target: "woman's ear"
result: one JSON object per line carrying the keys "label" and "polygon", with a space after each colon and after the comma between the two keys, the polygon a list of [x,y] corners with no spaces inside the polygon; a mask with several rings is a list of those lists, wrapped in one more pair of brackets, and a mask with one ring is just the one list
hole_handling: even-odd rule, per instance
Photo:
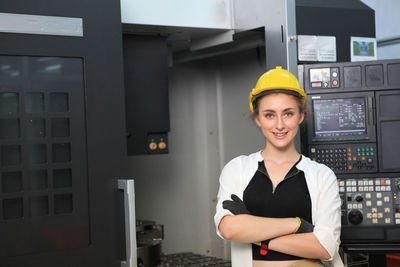
{"label": "woman's ear", "polygon": [[254,115],[253,118],[255,122],[257,125],[257,126],[261,127],[261,124],[257,115]]}
{"label": "woman's ear", "polygon": [[302,112],[301,112],[300,116],[299,125],[304,121],[305,115],[304,111]]}

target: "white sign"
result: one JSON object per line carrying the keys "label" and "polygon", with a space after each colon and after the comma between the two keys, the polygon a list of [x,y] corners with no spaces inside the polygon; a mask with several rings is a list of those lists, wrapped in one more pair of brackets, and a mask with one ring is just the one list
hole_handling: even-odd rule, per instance
{"label": "white sign", "polygon": [[299,35],[298,38],[298,60],[301,61],[316,61],[318,60],[317,49],[317,43],[316,39],[317,37],[313,35]]}
{"label": "white sign", "polygon": [[310,61],[331,62],[336,62],[336,36],[327,36],[305,35],[298,35],[298,61]]}
{"label": "white sign", "polygon": [[318,61],[323,62],[336,62],[336,38],[333,36],[319,36],[318,35],[317,40]]}

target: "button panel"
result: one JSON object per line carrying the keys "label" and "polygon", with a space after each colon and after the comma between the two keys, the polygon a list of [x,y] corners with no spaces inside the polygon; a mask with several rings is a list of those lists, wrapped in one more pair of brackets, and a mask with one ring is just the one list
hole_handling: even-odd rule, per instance
{"label": "button panel", "polygon": [[342,200],[342,225],[361,226],[371,226],[400,224],[400,201],[399,196],[400,182],[400,178],[390,178],[381,177],[377,178],[343,179],[338,179],[339,192]]}
{"label": "button panel", "polygon": [[331,68],[314,68],[310,69],[310,88],[339,88],[340,86],[339,72],[339,68],[337,67],[333,67]]}
{"label": "button panel", "polygon": [[328,166],[336,173],[354,173],[377,172],[377,168],[376,145],[372,143],[367,144],[345,144],[323,145],[311,145],[309,148],[309,155],[312,160],[322,163]]}

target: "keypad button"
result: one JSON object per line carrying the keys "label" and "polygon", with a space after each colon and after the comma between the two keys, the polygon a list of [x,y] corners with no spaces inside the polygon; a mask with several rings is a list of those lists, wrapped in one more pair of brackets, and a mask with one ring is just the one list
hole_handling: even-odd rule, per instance
{"label": "keypad button", "polygon": [[369,190],[370,192],[374,191],[374,187],[373,186],[369,186]]}

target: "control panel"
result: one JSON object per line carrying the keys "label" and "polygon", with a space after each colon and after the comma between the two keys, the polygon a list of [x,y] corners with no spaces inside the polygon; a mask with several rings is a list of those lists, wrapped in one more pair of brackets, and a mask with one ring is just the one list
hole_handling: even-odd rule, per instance
{"label": "control panel", "polygon": [[313,160],[324,164],[331,168],[336,173],[354,173],[377,172],[376,143],[364,143],[360,144],[355,143],[351,144],[333,144],[329,145],[325,144],[317,145],[309,145],[309,157]]}
{"label": "control panel", "polygon": [[365,226],[400,225],[400,177],[391,178],[381,176],[383,177],[365,178],[361,178],[353,179],[349,178],[345,179],[338,179],[339,190],[342,200],[342,225],[359,226]]}
{"label": "control panel", "polygon": [[309,79],[311,88],[337,88],[340,86],[340,82],[339,76],[340,76],[338,67],[328,67],[324,68],[314,68],[309,70],[310,72]]}
{"label": "control panel", "polygon": [[307,103],[311,116],[302,127],[302,152],[313,160],[326,165],[334,171],[338,179],[339,193],[342,200],[341,212],[342,216],[341,240],[343,247],[350,250],[364,252],[373,251],[377,252],[387,251],[400,252],[400,140],[396,134],[400,131],[400,114],[398,106],[400,99],[400,60],[377,60],[379,61],[345,62],[299,65],[299,80],[308,96]]}

